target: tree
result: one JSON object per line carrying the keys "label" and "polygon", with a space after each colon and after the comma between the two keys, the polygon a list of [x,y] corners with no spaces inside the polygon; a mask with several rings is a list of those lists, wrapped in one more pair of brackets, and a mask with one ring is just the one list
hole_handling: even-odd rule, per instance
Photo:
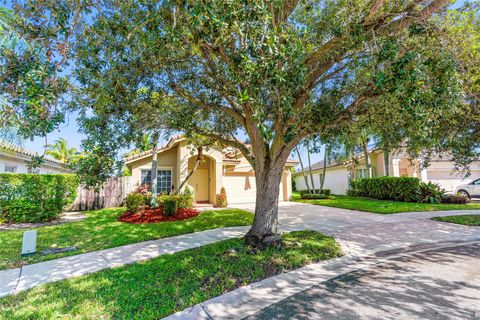
{"label": "tree", "polygon": [[312,193],[308,180],[305,169],[303,164],[303,160],[302,160],[300,151],[298,145],[295,148],[295,150],[297,154],[301,168],[301,171],[304,178],[304,180],[308,193]]}
{"label": "tree", "polygon": [[60,76],[62,63],[56,60],[44,45],[44,31],[37,33],[25,32],[26,22],[22,17],[5,8],[0,6],[0,128],[11,128],[22,138],[32,138],[36,136],[45,137],[47,133],[52,132],[64,119],[65,108],[61,103],[61,97],[67,91],[68,81],[64,76]]}
{"label": "tree", "polygon": [[[279,184],[288,155],[302,139],[317,133],[321,135],[333,129],[341,131],[361,119],[371,119],[383,109],[404,112],[414,119],[418,129],[433,125],[459,104],[461,94],[456,75],[457,66],[446,48],[437,42],[435,22],[429,17],[443,13],[450,0],[424,0],[387,1],[381,0],[332,1],[285,1],[165,1],[156,3],[105,1],[101,10],[92,19],[92,23],[84,26],[76,44],[77,77],[81,95],[74,100],[84,111],[85,123],[95,119],[102,133],[101,141],[116,139],[116,147],[127,141],[126,134],[135,123],[131,116],[140,106],[147,105],[149,124],[167,118],[169,128],[183,131],[188,135],[195,133],[239,149],[255,170],[257,194],[254,223],[245,237],[247,242],[260,248],[281,243],[277,232]],[[241,131],[249,137],[250,145],[243,143],[237,136]],[[108,142],[104,153],[113,158],[114,151]],[[395,102],[385,106],[386,97]],[[423,116],[434,114],[433,120]]]}
{"label": "tree", "polygon": [[324,187],[324,185],[327,168],[328,163],[330,160],[332,149],[332,144],[330,143],[326,143],[325,145],[323,162],[323,166],[322,175],[320,181],[320,185],[319,192],[321,195]]}
{"label": "tree", "polygon": [[56,140],[54,144],[49,144],[45,153],[46,154],[56,159],[65,164],[66,163],[74,157],[77,153],[77,152],[76,148],[71,147],[70,149],[67,145],[67,140],[63,138],[60,138]]}

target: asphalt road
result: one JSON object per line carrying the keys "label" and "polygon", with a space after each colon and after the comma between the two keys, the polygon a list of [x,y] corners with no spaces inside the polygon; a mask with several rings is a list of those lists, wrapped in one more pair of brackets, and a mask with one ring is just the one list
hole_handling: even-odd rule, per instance
{"label": "asphalt road", "polygon": [[480,320],[480,242],[472,244],[460,244],[456,246],[407,255],[360,271],[351,272],[299,293],[260,311],[245,319],[326,319],[349,319],[433,319],[437,320],[452,319],[466,320],[471,319]]}

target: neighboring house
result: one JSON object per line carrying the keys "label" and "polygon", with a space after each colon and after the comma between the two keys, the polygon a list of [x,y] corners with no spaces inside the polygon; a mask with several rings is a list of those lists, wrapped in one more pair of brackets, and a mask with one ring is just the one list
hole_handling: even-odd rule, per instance
{"label": "neighboring house", "polygon": [[[214,204],[222,186],[225,187],[229,203],[240,203],[255,202],[256,190],[254,169],[239,151],[231,148],[222,150],[211,148],[204,151],[204,159],[187,183],[195,190],[195,201]],[[158,166],[157,189],[159,193],[170,192],[180,185],[194,166],[196,158],[196,151],[194,147],[188,144],[185,138],[175,137],[170,140],[165,147],[158,148]],[[150,184],[152,154],[152,150],[130,156],[125,158],[125,163],[132,175],[132,181],[134,185],[145,184]],[[280,186],[279,201],[289,200],[292,194],[291,185],[291,173],[290,168],[296,166],[298,162],[289,158],[286,164]]]}
{"label": "neighboring house", "polygon": [[[0,173],[8,172],[11,173],[27,173],[27,169],[26,162],[31,160],[31,158],[36,154],[22,148],[14,147],[6,145],[0,145]],[[42,165],[38,168],[36,173],[40,173],[44,174],[51,173],[65,173],[65,168],[63,164],[59,161],[48,157],[44,157],[44,161]]]}
{"label": "neighboring house", "polygon": [[[471,174],[468,178],[463,179],[462,175],[454,171],[455,166],[453,162],[445,159],[437,158],[432,160],[428,168],[421,168],[419,159],[410,161],[407,155],[401,151],[392,152],[389,158],[389,175],[397,177],[403,176],[416,177],[425,182],[430,181],[438,184],[448,192],[453,192],[456,186],[480,177],[480,162],[476,162],[471,165]],[[327,168],[325,177],[324,188],[331,189],[332,194],[346,194],[352,174],[352,163],[331,161],[327,163]],[[385,176],[384,154],[382,150],[374,150],[369,153],[371,161],[372,176]],[[364,157],[360,156],[354,165],[355,173],[355,178],[362,178],[367,176],[367,171]],[[323,173],[323,162],[312,164],[312,172],[315,188],[319,189],[321,176]],[[293,175],[297,190],[305,190],[307,189],[302,171],[298,170]],[[308,167],[305,170],[311,188],[311,181]]]}

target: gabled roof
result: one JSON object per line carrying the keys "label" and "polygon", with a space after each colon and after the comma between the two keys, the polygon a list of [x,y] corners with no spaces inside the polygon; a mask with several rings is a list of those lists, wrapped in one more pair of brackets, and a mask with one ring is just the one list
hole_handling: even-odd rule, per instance
{"label": "gabled roof", "polygon": [[[179,135],[180,136],[175,136],[171,138],[170,139],[165,146],[157,147],[157,153],[160,153],[168,150],[172,148],[185,139],[183,136]],[[124,158],[126,164],[151,156],[153,152],[153,148],[149,150],[145,151],[134,155],[128,156]]]}
{"label": "gabled roof", "polygon": [[[229,164],[236,164],[240,163],[236,156],[242,153],[237,149],[232,147],[228,147],[222,150],[223,158],[222,162]],[[165,146],[159,147],[157,149],[157,154],[168,150],[176,146],[180,142],[187,139],[182,135],[172,137]],[[128,156],[124,158],[126,164],[151,156],[154,150],[152,149],[134,155]],[[298,160],[291,158],[287,159],[287,165],[294,165],[298,164]],[[245,146],[249,147],[252,146],[248,144]]]}
{"label": "gabled roof", "polygon": [[[26,158],[30,158],[38,155],[38,153],[27,150],[26,149],[14,146],[4,143],[0,142],[0,154],[12,158],[21,158],[25,160]],[[44,156],[43,159],[46,163],[52,164],[56,166],[61,166],[65,165],[60,161],[49,157]]]}

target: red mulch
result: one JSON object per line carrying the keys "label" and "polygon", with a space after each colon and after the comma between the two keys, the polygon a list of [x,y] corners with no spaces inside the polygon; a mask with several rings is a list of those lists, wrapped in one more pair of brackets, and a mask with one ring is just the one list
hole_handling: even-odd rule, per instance
{"label": "red mulch", "polygon": [[135,224],[153,223],[173,221],[183,220],[192,218],[198,216],[200,212],[192,208],[178,208],[176,213],[171,216],[164,216],[162,207],[152,209],[148,208],[143,209],[136,213],[132,213],[127,211],[120,216],[117,220],[120,221]]}

